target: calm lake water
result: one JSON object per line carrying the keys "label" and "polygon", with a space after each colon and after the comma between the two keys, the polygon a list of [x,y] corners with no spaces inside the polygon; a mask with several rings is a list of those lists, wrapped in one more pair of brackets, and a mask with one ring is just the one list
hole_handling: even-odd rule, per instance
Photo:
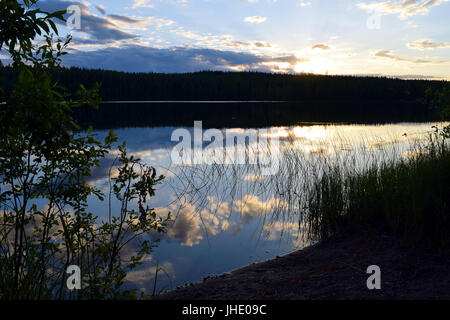
{"label": "calm lake water", "polygon": [[[310,178],[319,175],[324,165],[340,164],[353,171],[362,170],[372,163],[381,160],[385,161],[411,156],[414,145],[426,139],[434,123],[401,123],[385,125],[320,125],[264,128],[268,131],[256,130],[258,138],[276,139],[280,145],[272,145],[271,156],[278,162],[275,172],[262,174],[261,167],[256,164],[205,164],[177,165],[173,160],[173,149],[179,142],[170,140],[176,127],[144,128],[127,128],[115,130],[120,141],[126,140],[128,151],[139,157],[146,163],[157,168],[158,174],[163,174],[167,177],[158,188],[156,195],[150,202],[158,214],[166,215],[169,210],[175,217],[175,222],[170,225],[166,234],[152,235],[161,238],[159,245],[145,263],[127,276],[131,286],[152,292],[156,265],[161,267],[157,281],[157,292],[174,288],[185,283],[201,281],[204,277],[229,271],[256,262],[273,258],[303,247],[313,241],[302,238],[302,226],[298,213],[301,208],[303,194]],[[101,167],[95,169],[90,181],[106,192],[108,188],[108,173],[114,158],[113,154],[102,161]],[[91,210],[102,219],[108,217],[108,208],[102,203],[91,199]],[[246,136],[246,129],[233,128],[226,131],[238,137]],[[257,147],[258,143],[249,139],[245,149],[236,149],[239,154]],[[99,137],[105,137],[108,131],[96,131]],[[194,128],[184,128],[193,136]],[[209,145],[203,142],[200,147],[204,148]]]}

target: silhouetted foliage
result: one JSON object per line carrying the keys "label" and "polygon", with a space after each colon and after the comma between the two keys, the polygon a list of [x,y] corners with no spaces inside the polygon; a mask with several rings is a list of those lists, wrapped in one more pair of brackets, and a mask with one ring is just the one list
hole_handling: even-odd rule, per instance
{"label": "silhouetted foliage", "polygon": [[442,88],[438,89],[431,87],[433,86],[428,86],[425,92],[425,95],[422,102],[430,108],[438,112],[443,120],[450,120],[450,87],[447,82]]}
{"label": "silhouetted foliage", "polygon": [[[156,175],[155,169],[140,162],[139,158],[127,155],[124,143],[118,147],[119,152],[114,162],[117,176],[110,175],[110,199],[116,199],[121,204],[115,213],[109,206],[109,219],[100,220],[88,207],[88,198],[93,196],[103,201],[105,196],[100,189],[87,182],[94,168],[99,166],[100,159],[109,154],[117,138],[112,130],[102,142],[90,131],[78,134],[79,127],[71,112],[81,105],[99,106],[98,86],[88,89],[79,84],[75,95],[71,95],[65,88],[55,83],[49,70],[57,70],[70,39],[54,41],[50,29],[58,33],[52,18],[63,19],[62,12],[48,13],[32,9],[37,0],[0,1],[0,47],[5,46],[13,60],[12,66],[7,68],[16,78],[5,91],[0,90],[0,101],[7,103],[0,105],[0,223],[0,299],[62,299],[67,298],[92,299],[137,298],[136,290],[124,290],[123,285],[128,272],[143,263],[144,257],[150,253],[156,242],[150,232],[162,232],[170,216],[159,218],[147,202],[155,193],[155,186],[165,177]],[[66,271],[69,265],[76,265],[81,269],[79,291],[73,291],[66,284]],[[37,46],[31,42],[39,35],[44,37],[44,44]]]}

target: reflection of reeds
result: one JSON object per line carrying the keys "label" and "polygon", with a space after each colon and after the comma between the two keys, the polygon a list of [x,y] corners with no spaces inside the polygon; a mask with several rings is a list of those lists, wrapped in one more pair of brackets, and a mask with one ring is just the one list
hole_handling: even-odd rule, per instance
{"label": "reflection of reeds", "polygon": [[[227,203],[230,212],[226,218],[230,218],[237,213],[243,216],[246,210],[246,195],[253,195],[266,205],[257,216],[261,219],[261,231],[268,230],[273,226],[286,225],[285,230],[281,230],[280,235],[303,237],[304,241],[325,237],[337,231],[341,215],[345,215],[359,219],[370,213],[374,216],[386,214],[380,206],[378,200],[390,208],[389,215],[396,216],[393,212],[394,208],[407,212],[407,207],[397,208],[398,203],[410,204],[408,193],[404,190],[416,191],[415,197],[420,197],[419,190],[437,190],[427,186],[421,187],[411,179],[407,181],[410,185],[404,186],[398,184],[394,187],[387,184],[391,180],[406,179],[409,174],[422,174],[425,168],[418,165],[430,163],[431,155],[425,155],[423,139],[405,141],[401,137],[387,140],[374,138],[355,141],[343,138],[335,138],[331,141],[318,141],[310,142],[287,137],[282,142],[278,151],[279,169],[276,175],[261,175],[261,164],[226,164],[220,163],[191,165],[172,168],[174,175],[170,180],[178,204],[188,203],[194,206],[201,219],[201,211],[205,209],[215,213],[211,206],[211,198],[217,203]],[[437,174],[432,169],[425,183],[431,183]],[[436,166],[441,161],[439,157],[446,156],[445,152],[435,153]],[[291,228],[293,224],[298,225],[298,230],[294,233]],[[417,156],[405,159],[405,154]],[[384,188],[383,194],[379,192],[378,188]],[[246,148],[257,148],[249,144]],[[407,174],[403,178],[400,173]],[[381,198],[384,194],[388,198]]]}

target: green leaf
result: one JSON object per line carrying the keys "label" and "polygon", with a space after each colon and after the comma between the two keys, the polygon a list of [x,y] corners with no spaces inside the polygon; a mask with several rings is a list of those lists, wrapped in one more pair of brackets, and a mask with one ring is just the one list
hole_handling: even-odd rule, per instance
{"label": "green leaf", "polygon": [[48,20],[48,22],[50,25],[52,29],[55,33],[57,36],[58,34],[58,30],[55,24],[52,20]]}

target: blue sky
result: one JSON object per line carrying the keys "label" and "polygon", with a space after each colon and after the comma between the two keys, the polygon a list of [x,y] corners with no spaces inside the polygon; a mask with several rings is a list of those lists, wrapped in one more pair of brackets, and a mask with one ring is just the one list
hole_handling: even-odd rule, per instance
{"label": "blue sky", "polygon": [[41,0],[39,5],[46,10],[66,9],[69,5],[76,5],[81,9],[80,29],[75,30],[61,24],[63,34],[69,32],[73,35],[71,51],[63,62],[67,65],[137,72],[187,72],[203,70],[254,70],[276,72],[310,72],[322,74],[371,74],[418,78],[437,78],[450,79],[450,0],[286,0],[132,0],[128,1],[110,0],[73,1]]}

